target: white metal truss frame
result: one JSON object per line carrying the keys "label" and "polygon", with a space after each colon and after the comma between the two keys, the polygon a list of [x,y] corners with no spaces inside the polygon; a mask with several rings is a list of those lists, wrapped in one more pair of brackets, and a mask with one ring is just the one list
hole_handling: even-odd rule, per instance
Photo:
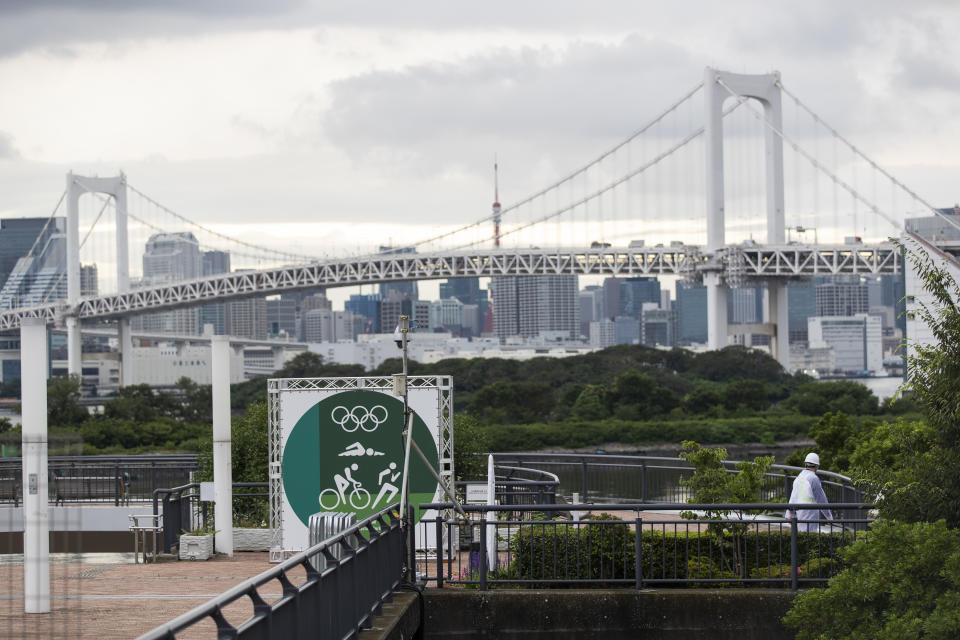
{"label": "white metal truss frame", "polygon": [[[268,473],[270,509],[269,520],[271,535],[271,561],[281,561],[283,552],[282,547],[282,447],[280,425],[280,397],[282,393],[299,391],[320,390],[334,391],[359,389],[393,393],[394,381],[391,375],[370,377],[277,378],[267,380],[268,402]],[[454,494],[455,471],[454,466],[453,381],[451,376],[407,376],[407,388],[438,389],[438,456],[440,476],[450,494]],[[453,513],[446,513],[445,518],[451,518]]]}
{"label": "white metal truss frame", "polygon": [[728,246],[716,253],[724,258],[721,265],[697,246],[634,248],[544,249],[509,249],[429,254],[387,254],[254,271],[218,275],[195,280],[138,289],[124,293],[82,299],[73,310],[63,302],[40,306],[0,311],[0,330],[17,329],[22,317],[45,317],[50,324],[60,324],[63,317],[70,315],[83,319],[106,319],[282,292],[324,287],[349,286],[395,281],[447,278],[568,274],[622,276],[673,275],[689,278],[704,270],[728,270],[732,280],[741,279],[851,273],[875,274],[900,272],[900,253],[891,243],[872,245],[756,247]]}

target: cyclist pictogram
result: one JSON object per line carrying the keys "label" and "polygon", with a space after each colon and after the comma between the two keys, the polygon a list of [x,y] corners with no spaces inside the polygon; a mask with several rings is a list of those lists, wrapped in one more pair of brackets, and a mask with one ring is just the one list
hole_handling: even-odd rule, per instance
{"label": "cyclist pictogram", "polygon": [[365,509],[369,505],[371,497],[369,491],[363,488],[361,483],[353,478],[351,471],[358,471],[358,464],[354,463],[344,469],[343,475],[339,474],[334,474],[334,482],[337,489],[329,488],[322,491],[319,495],[319,503],[325,510],[332,511],[342,504],[348,504],[346,489],[352,484],[353,488],[349,495],[349,505],[357,510]]}

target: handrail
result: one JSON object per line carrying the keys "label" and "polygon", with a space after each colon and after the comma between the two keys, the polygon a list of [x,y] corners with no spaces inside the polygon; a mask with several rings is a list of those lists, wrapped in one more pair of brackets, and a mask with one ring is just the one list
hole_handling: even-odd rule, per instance
{"label": "handrail", "polygon": [[[219,637],[239,638],[250,637],[265,637],[269,628],[270,637],[338,639],[353,635],[369,624],[372,615],[400,583],[403,554],[403,539],[395,504],[383,510],[221,594],[168,622],[140,636],[138,640],[173,640],[178,632],[210,617],[216,624]],[[223,609],[243,596],[251,599],[254,615],[238,625],[230,624],[223,615]],[[281,584],[283,596],[269,605],[259,593],[259,588],[275,580]],[[337,576],[338,591],[349,596],[342,598],[324,589],[323,581],[339,571],[343,574]],[[299,567],[306,570],[306,580],[299,586],[292,584],[287,573]],[[326,568],[318,572],[313,561],[320,554],[326,561]],[[337,544],[346,550],[345,557],[338,558],[333,551]],[[366,600],[357,602],[362,593]]]}

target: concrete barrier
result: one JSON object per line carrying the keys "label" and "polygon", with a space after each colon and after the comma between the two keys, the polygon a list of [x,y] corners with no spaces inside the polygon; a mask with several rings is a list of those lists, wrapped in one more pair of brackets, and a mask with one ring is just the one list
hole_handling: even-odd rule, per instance
{"label": "concrete barrier", "polygon": [[494,638],[511,640],[600,638],[607,640],[646,638],[702,638],[706,640],[791,640],[794,636],[779,621],[790,607],[795,593],[785,589],[737,589],[590,590],[500,590],[428,589],[425,593],[425,637],[465,640]]}

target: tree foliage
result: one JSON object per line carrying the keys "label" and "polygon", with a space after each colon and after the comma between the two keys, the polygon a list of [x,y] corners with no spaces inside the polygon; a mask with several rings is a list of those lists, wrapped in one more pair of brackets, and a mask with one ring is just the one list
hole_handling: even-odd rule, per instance
{"label": "tree foliage", "polygon": [[960,532],[947,527],[943,520],[933,523],[905,523],[882,519],[843,552],[843,558],[850,566],[832,579],[828,589],[813,589],[799,595],[783,622],[797,630],[797,640],[833,639],[838,640],[900,640],[907,638],[951,639],[960,636]]}

